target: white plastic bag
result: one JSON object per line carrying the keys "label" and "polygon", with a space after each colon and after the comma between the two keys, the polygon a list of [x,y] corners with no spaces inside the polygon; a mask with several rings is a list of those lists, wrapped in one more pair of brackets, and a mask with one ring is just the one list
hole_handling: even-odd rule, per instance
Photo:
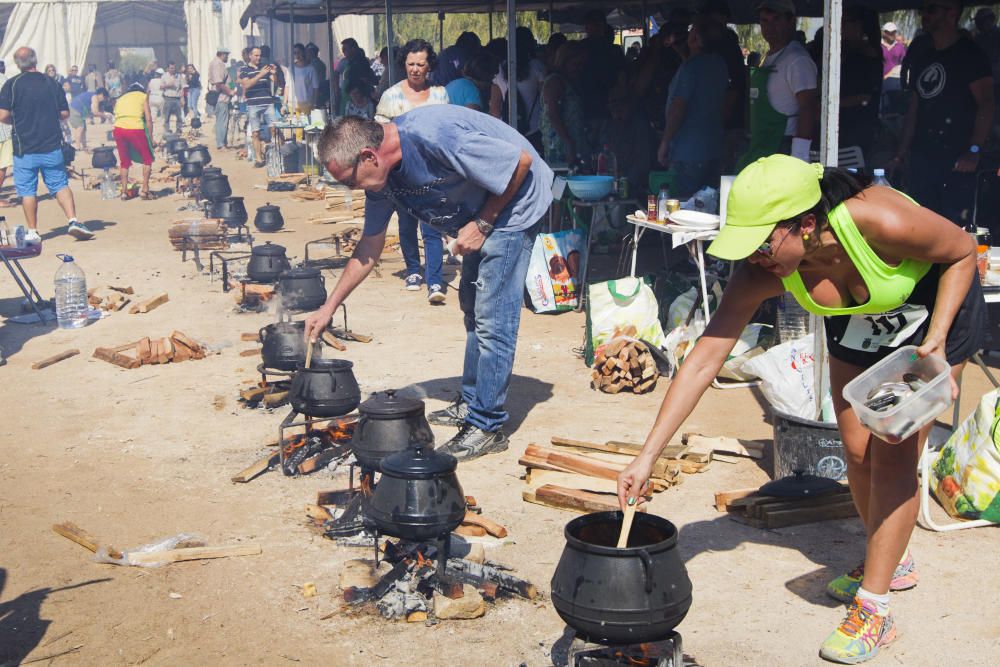
{"label": "white plastic bag", "polygon": [[635,337],[657,347],[662,347],[664,340],[664,334],[658,318],[659,308],[655,295],[649,285],[639,278],[625,278],[589,285],[587,302],[589,342],[592,350],[605,343],[627,327],[632,326],[636,329]]}
{"label": "white plastic bag", "polygon": [[761,390],[772,407],[794,416],[806,419],[816,419],[816,409],[813,368],[815,363],[813,350],[814,340],[813,333],[801,338],[775,346],[764,353],[746,361],[741,367],[741,371],[746,375],[759,377],[762,381]]}
{"label": "white plastic bag", "polygon": [[528,272],[525,279],[525,287],[534,312],[547,312],[573,310],[578,304],[582,278],[579,274],[585,241],[583,230],[575,229],[554,233],[540,233],[536,236],[529,262]]}

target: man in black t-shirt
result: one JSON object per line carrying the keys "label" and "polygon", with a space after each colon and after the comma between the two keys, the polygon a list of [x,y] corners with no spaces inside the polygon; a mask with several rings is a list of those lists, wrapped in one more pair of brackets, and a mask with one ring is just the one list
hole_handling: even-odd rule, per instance
{"label": "man in black t-shirt", "polygon": [[77,239],[90,239],[94,234],[76,218],[74,198],[69,187],[62,150],[62,133],[60,120],[69,118],[69,109],[63,92],[51,78],[37,71],[37,56],[30,47],[21,47],[14,52],[14,59],[21,73],[5,82],[0,91],[0,122],[12,125],[12,137],[14,152],[14,177],[16,192],[21,199],[28,230],[26,242],[40,245],[41,239],[37,230],[37,185],[40,172],[49,191],[61,206],[68,219],[68,232]]}
{"label": "man in black t-shirt", "polygon": [[910,102],[897,155],[889,165],[894,168],[902,164],[905,157],[909,163],[907,192],[922,204],[963,227],[971,222],[975,193],[975,180],[982,149],[988,138],[994,113],[993,78],[988,58],[972,40],[957,29],[962,7],[960,0],[927,0],[921,13],[923,28],[933,45],[908,53]]}
{"label": "man in black t-shirt", "polygon": [[252,134],[255,160],[255,167],[264,167],[263,154],[263,141],[265,136],[269,141],[274,132],[273,126],[278,121],[275,109],[275,99],[272,88],[277,65],[261,65],[261,48],[255,47],[250,50],[248,64],[240,69],[238,76],[239,83],[242,88],[248,112],[248,117]]}

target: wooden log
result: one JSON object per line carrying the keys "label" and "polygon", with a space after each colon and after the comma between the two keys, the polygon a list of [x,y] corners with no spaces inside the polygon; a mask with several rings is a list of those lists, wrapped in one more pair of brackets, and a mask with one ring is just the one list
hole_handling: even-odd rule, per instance
{"label": "wooden log", "polygon": [[41,360],[32,364],[32,369],[37,370],[43,369],[59,362],[80,354],[79,349],[69,349]]}
{"label": "wooden log", "polygon": [[[543,505],[562,510],[587,513],[592,512],[621,510],[616,495],[595,493],[581,490],[563,488],[555,485],[544,485],[535,489],[522,491],[522,499],[527,502]],[[645,511],[645,505],[639,507],[637,511]]]}
{"label": "wooden log", "polygon": [[151,342],[150,338],[144,336],[137,344],[137,356],[142,363],[149,363],[152,357]]}
{"label": "wooden log", "polygon": [[[526,474],[525,481],[533,489],[547,484],[551,484],[567,488],[602,493],[617,493],[617,480],[593,477],[575,473],[556,470],[547,470],[535,468],[529,468]],[[653,492],[657,493],[666,490],[676,483],[670,479],[651,477],[649,481]]]}
{"label": "wooden log", "polygon": [[244,350],[239,353],[239,356],[243,357],[247,357],[258,356],[262,353],[260,348],[252,348],[250,349]]}
{"label": "wooden log", "polygon": [[491,581],[497,584],[500,589],[518,595],[527,599],[534,599],[538,594],[535,586],[530,582],[507,573],[489,565],[475,563],[467,560],[455,558],[449,558],[447,562],[446,574],[460,580],[477,586],[483,582]]}
{"label": "wooden log", "polygon": [[[96,552],[100,545],[96,538],[80,527],[71,521],[52,525],[52,530],[58,534],[84,547],[92,552]],[[118,559],[122,558],[122,553],[118,550],[112,547],[107,547],[108,555],[112,558]]]}
{"label": "wooden log", "polygon": [[260,401],[269,389],[269,387],[262,387],[258,386],[250,389],[240,391],[240,395],[241,399],[247,402],[256,402]]}
{"label": "wooden log", "polygon": [[373,339],[372,335],[363,334],[352,331],[346,331],[343,329],[338,327],[334,327],[330,329],[334,336],[341,339],[363,343],[370,343]]}
{"label": "wooden log", "polygon": [[170,300],[168,293],[165,292],[133,306],[129,309],[130,314],[147,313]]}
{"label": "wooden log", "polygon": [[305,508],[306,515],[311,519],[315,521],[322,522],[333,518],[329,511],[325,508],[319,505],[307,504],[306,503]]}
{"label": "wooden log", "polygon": [[263,458],[241,471],[231,478],[231,481],[235,483],[245,483],[250,481],[267,470],[273,465],[277,464],[280,458],[279,453],[274,453]]}
{"label": "wooden log", "polygon": [[258,555],[262,552],[260,545],[248,545],[238,545],[211,547],[199,547],[172,549],[159,552],[141,553],[129,553],[128,558],[129,564],[138,565],[154,565],[196,560]]}
{"label": "wooden log", "polygon": [[857,511],[852,499],[848,498],[839,502],[811,507],[771,510],[765,509],[762,518],[767,528],[778,528],[825,520],[848,518],[857,516]]}
{"label": "wooden log", "polygon": [[275,392],[263,395],[262,403],[267,407],[274,407],[283,403],[288,399],[289,391],[283,391],[281,392]]}
{"label": "wooden log", "polygon": [[182,332],[177,330],[176,330],[171,333],[170,337],[174,342],[178,342],[186,346],[194,353],[203,353],[204,351],[202,347],[199,343]]}
{"label": "wooden log", "polygon": [[525,451],[526,456],[540,459],[568,471],[609,479],[617,479],[618,473],[624,470],[625,466],[596,460],[584,456],[572,454],[529,444]]}
{"label": "wooden log", "polygon": [[763,458],[766,444],[758,441],[740,439],[729,437],[708,437],[692,433],[687,433],[682,436],[684,442],[689,445],[691,453],[710,454],[717,452],[756,459]]}
{"label": "wooden log", "polygon": [[486,529],[477,525],[468,525],[464,523],[453,530],[455,534],[463,536],[473,536],[480,537],[488,535]]}
{"label": "wooden log", "polygon": [[479,514],[467,511],[463,524],[469,524],[482,527],[490,535],[499,538],[507,537],[508,533],[507,529],[503,526]]}
{"label": "wooden log", "polygon": [[246,332],[240,334],[240,340],[246,342],[260,342],[259,332]]}
{"label": "wooden log", "polygon": [[119,352],[116,352],[108,348],[103,348],[99,347],[93,352],[93,357],[126,369],[133,369],[141,366],[139,359],[132,358]]}
{"label": "wooden log", "polygon": [[328,345],[339,351],[346,351],[347,347],[342,343],[329,331],[324,331],[321,335],[322,340]]}
{"label": "wooden log", "polygon": [[746,498],[758,492],[758,487],[750,487],[746,488],[727,491],[721,491],[715,492],[715,506],[717,510],[721,512],[728,511],[735,509],[732,505],[735,500]]}

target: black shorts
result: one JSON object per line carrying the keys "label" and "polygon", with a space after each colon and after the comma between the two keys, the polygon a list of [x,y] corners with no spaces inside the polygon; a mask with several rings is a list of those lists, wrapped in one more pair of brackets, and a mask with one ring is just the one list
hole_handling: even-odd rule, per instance
{"label": "black shorts", "polygon": [[[830,357],[866,369],[889,355],[897,348],[904,345],[920,345],[927,334],[933,312],[942,265],[934,265],[916,285],[913,292],[905,305],[926,307],[929,315],[910,335],[893,347],[879,347],[869,351],[858,350],[841,344],[852,317],[863,317],[876,329],[880,326],[893,325],[891,310],[888,319],[879,315],[854,316],[842,315],[823,318]],[[977,271],[973,276],[972,283],[959,309],[948,333],[946,345],[946,360],[953,366],[966,361],[984,346],[987,321],[987,311]]]}

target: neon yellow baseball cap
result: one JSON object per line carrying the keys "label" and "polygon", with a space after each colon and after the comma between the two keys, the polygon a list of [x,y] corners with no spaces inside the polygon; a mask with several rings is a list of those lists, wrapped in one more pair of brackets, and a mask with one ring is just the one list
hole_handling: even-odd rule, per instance
{"label": "neon yellow baseball cap", "polygon": [[717,237],[709,247],[707,252],[724,260],[738,260],[748,257],[765,241],[779,222],[791,219],[813,208],[821,200],[820,179],[823,173],[823,165],[816,163],[811,164],[787,155],[777,154],[759,159],[746,167],[735,179],[728,197],[726,220]]}

